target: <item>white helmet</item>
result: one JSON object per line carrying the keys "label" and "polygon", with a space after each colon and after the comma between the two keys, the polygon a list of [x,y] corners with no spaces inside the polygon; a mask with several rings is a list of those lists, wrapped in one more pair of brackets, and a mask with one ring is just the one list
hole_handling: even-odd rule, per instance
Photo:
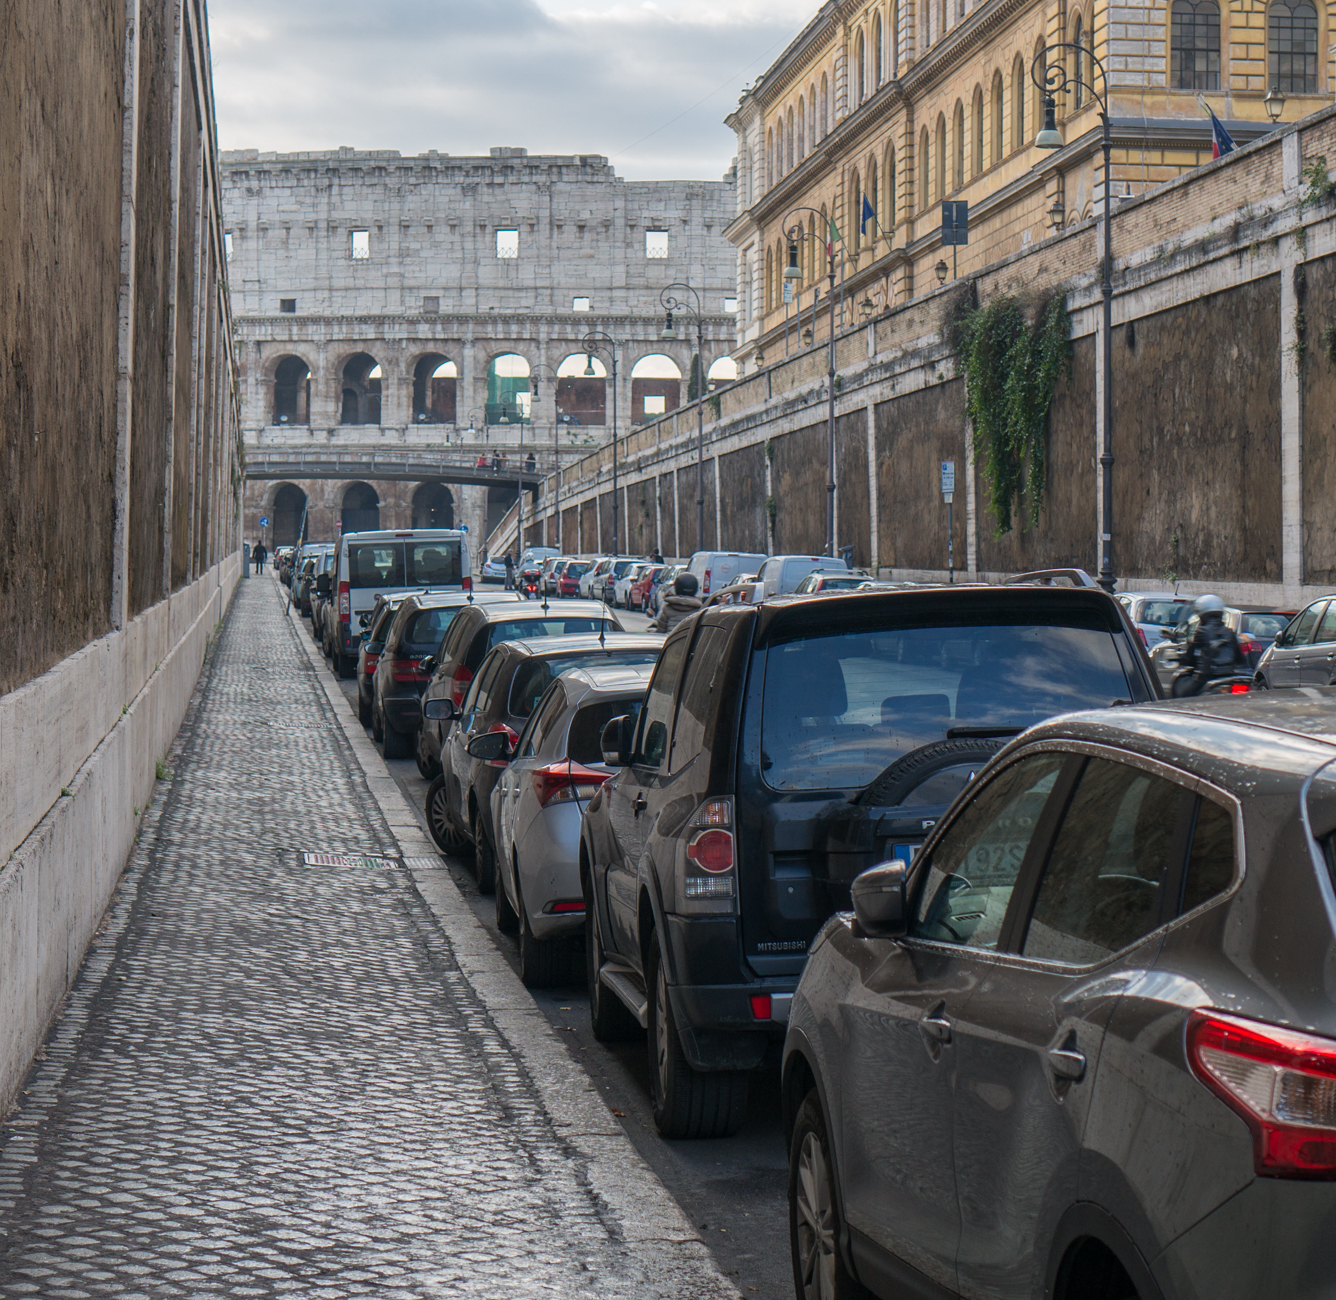
{"label": "white helmet", "polygon": [[1212,614],[1221,615],[1225,608],[1223,600],[1216,595],[1209,594],[1198,597],[1193,603],[1192,610],[1200,619]]}

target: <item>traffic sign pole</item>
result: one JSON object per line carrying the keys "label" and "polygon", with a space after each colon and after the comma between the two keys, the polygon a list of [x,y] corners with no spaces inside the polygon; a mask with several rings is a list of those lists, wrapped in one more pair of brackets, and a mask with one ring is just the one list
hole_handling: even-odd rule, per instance
{"label": "traffic sign pole", "polygon": [[953,502],[955,479],[955,461],[942,461],[941,466],[941,488],[948,512],[948,564],[949,582],[954,584],[954,551]]}

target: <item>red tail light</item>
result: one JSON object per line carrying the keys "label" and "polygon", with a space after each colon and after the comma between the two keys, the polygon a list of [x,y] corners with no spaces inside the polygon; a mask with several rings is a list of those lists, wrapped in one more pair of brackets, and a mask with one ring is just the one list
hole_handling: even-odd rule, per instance
{"label": "red tail light", "polygon": [[1230,692],[1232,695],[1236,695],[1250,692],[1251,688],[1249,684],[1243,683],[1236,683],[1231,685]]}
{"label": "red tail light", "polygon": [[772,1016],[771,995],[752,995],[750,1001],[753,1017],[758,1020],[770,1020]]}
{"label": "red tail light", "polygon": [[429,675],[420,670],[420,661],[415,658],[402,658],[396,657],[390,661],[390,676],[393,681],[399,683],[426,683],[429,679]]}
{"label": "red tail light", "polygon": [[345,622],[350,621],[350,584],[345,581],[339,583],[338,593],[339,605],[339,620]]}
{"label": "red tail light", "polygon": [[707,568],[704,572],[703,587],[703,594],[709,594],[711,587],[711,570]]}
{"label": "red tail light", "polygon": [[1246,654],[1260,650],[1260,644],[1248,636],[1243,636],[1238,638],[1239,649]]}
{"label": "red tail light", "polygon": [[686,854],[688,859],[707,872],[718,873],[731,870],[734,860],[733,834],[729,831],[720,829],[708,829],[697,834],[688,844]]}
{"label": "red tail light", "polygon": [[592,798],[602,784],[611,774],[589,769],[575,762],[567,761],[548,765],[537,769],[531,774],[535,792],[541,808],[555,802],[570,802]]}
{"label": "red tail light", "polygon": [[379,654],[367,652],[365,656],[366,671],[368,676],[374,674],[379,660]]}
{"label": "red tail light", "polygon": [[1246,1121],[1254,1136],[1255,1169],[1259,1176],[1336,1180],[1336,1041],[1206,1010],[1197,1010],[1190,1016],[1187,1028],[1187,1056],[1194,1075]]}
{"label": "red tail light", "polygon": [[473,588],[473,582],[472,577],[465,575],[462,580],[462,590],[466,592],[472,592]]}
{"label": "red tail light", "polygon": [[461,664],[456,670],[452,682],[451,694],[453,703],[456,709],[462,708],[464,699],[473,677],[473,672]]}
{"label": "red tail light", "polygon": [[1144,647],[1149,648],[1148,640],[1144,629],[1138,626],[1137,631]]}
{"label": "red tail light", "polygon": [[561,900],[551,904],[547,910],[554,914],[561,914],[582,913],[586,910],[583,900]]}

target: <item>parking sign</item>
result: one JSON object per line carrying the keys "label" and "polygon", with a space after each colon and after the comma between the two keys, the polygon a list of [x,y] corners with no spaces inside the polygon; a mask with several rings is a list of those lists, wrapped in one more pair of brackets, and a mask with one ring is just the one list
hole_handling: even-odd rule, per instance
{"label": "parking sign", "polygon": [[270,521],[268,517],[261,517],[260,522],[260,527],[268,527]]}
{"label": "parking sign", "polygon": [[942,461],[941,466],[941,490],[945,498],[949,501],[954,492],[955,480],[955,461]]}

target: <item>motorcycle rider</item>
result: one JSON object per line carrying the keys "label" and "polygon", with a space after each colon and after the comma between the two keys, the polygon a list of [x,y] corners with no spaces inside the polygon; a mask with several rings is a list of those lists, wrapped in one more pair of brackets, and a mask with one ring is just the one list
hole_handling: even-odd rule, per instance
{"label": "motorcycle rider", "polygon": [[1223,620],[1224,602],[1217,596],[1207,594],[1195,599],[1185,633],[1184,647],[1180,655],[1180,668],[1173,678],[1171,694],[1175,699],[1200,694],[1210,680],[1246,673],[1248,668],[1235,633]]}
{"label": "motorcycle rider", "polygon": [[696,577],[689,573],[681,573],[674,579],[673,594],[664,596],[658,617],[650,624],[650,630],[667,633],[672,631],[675,626],[702,608],[702,602],[696,595],[698,584]]}

